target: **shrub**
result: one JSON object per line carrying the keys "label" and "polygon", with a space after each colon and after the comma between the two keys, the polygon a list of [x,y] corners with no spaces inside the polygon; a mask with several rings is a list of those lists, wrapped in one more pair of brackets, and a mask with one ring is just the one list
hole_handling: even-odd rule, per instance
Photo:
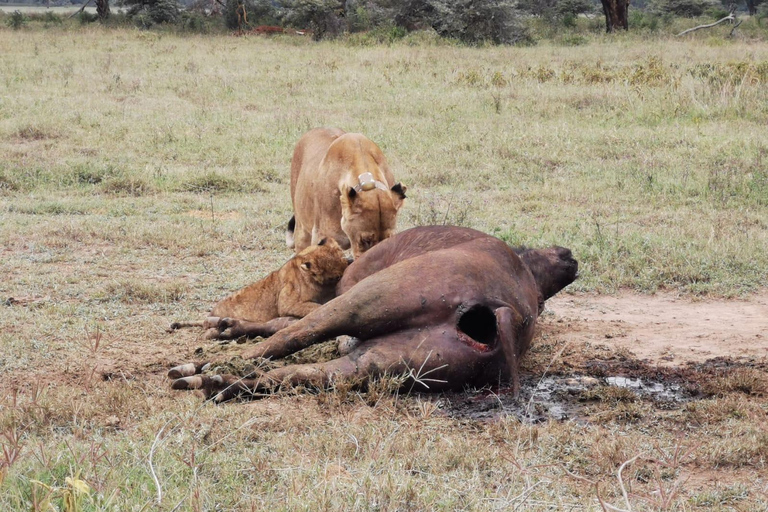
{"label": "shrub", "polygon": [[431,27],[441,36],[453,38],[470,43],[476,43],[488,41],[498,44],[530,43],[531,39],[526,28],[521,24],[519,12],[516,8],[516,3],[510,0],[405,0],[395,18],[395,23],[410,30]]}
{"label": "shrub", "polygon": [[94,22],[98,20],[98,16],[96,14],[92,14],[84,10],[79,13],[78,18],[80,23],[84,25],[90,23]]}
{"label": "shrub", "polygon": [[346,15],[347,23],[347,27],[350,32],[355,32],[372,30],[385,25],[392,25],[395,10],[391,8],[372,1],[362,3],[357,3],[347,2],[347,11]]}
{"label": "shrub", "polygon": [[172,23],[176,22],[179,15],[179,11],[178,6],[175,0],[155,0],[149,8],[149,14],[152,20],[156,23]]}
{"label": "shrub", "polygon": [[10,16],[6,22],[8,26],[15,30],[19,30],[25,26],[27,22],[27,19],[20,10],[15,10]]}
{"label": "shrub", "polygon": [[663,20],[659,14],[650,11],[637,9],[634,9],[629,11],[629,26],[635,29],[646,29],[652,31],[658,30]]}
{"label": "shrub", "polygon": [[697,17],[703,15],[707,10],[717,6],[714,0],[654,0],[649,7],[653,12],[663,14],[669,14],[684,17]]}
{"label": "shrub", "polygon": [[51,11],[46,11],[42,18],[42,20],[46,26],[53,24],[62,24],[63,22],[62,18],[58,15]]}
{"label": "shrub", "polygon": [[142,28],[150,28],[153,24],[174,23],[179,19],[179,9],[176,0],[124,0],[123,5],[129,6],[128,15],[134,22],[138,26]]}
{"label": "shrub", "polygon": [[315,40],[336,37],[346,30],[345,5],[342,0],[288,0],[284,5],[286,9],[284,20],[289,25],[298,28],[305,28],[311,30]]}
{"label": "shrub", "polygon": [[275,4],[269,0],[227,0],[224,14],[225,24],[230,30],[240,29],[237,11],[239,5],[242,5],[245,11],[247,19],[247,25],[241,28],[247,28],[247,26],[263,25],[273,25],[277,24],[279,16],[279,12]]}
{"label": "shrub", "polygon": [[594,11],[594,4],[589,0],[560,0],[555,7],[555,12],[559,17],[563,18],[567,16],[571,16],[575,17],[581,14],[586,14]]}

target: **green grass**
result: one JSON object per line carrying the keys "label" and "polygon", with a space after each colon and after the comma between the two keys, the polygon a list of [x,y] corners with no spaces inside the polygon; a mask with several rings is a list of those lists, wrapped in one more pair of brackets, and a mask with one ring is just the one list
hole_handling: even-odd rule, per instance
{"label": "green grass", "polygon": [[[488,422],[442,416],[438,400],[343,392],[277,397],[257,403],[214,407],[170,390],[162,375],[169,366],[189,360],[203,343],[191,333],[169,335],[163,330],[171,320],[201,317],[222,295],[279,267],[289,256],[282,234],[291,212],[288,174],[293,145],[310,127],[333,126],[366,134],[383,148],[409,195],[399,227],[446,222],[478,228],[516,245],[568,245],[583,266],[574,290],[608,292],[624,288],[731,297],[759,290],[768,282],[768,87],[768,44],[758,38],[728,40],[705,34],[679,40],[662,34],[608,36],[588,31],[578,46],[556,40],[525,48],[465,48],[414,33],[385,47],[354,38],[317,44],[296,37],[185,36],[97,26],[11,29],[0,23],[0,238],[3,274],[0,296],[26,300],[20,305],[0,306],[0,445],[22,450],[10,465],[0,458],[0,509],[29,511],[47,495],[60,510],[76,476],[90,485],[82,510],[192,510],[408,510],[569,509],[599,510],[595,488],[565,471],[598,483],[601,498],[624,507],[615,472],[637,453],[656,454],[627,468],[635,509],[659,509],[654,486],[681,483],[669,509],[761,509],[766,498],[747,475],[765,471],[764,378],[749,372],[722,379],[722,394],[665,414],[609,394],[597,401],[595,422],[523,425],[512,419]],[[703,471],[717,472],[724,485],[713,489],[685,477]],[[668,462],[675,445],[694,450],[685,461]]]}

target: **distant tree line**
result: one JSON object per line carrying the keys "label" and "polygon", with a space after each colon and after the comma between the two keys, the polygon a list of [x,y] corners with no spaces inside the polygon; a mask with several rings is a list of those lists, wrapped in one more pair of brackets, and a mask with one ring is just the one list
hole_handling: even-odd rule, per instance
{"label": "distant tree line", "polygon": [[[111,0],[114,5],[126,8],[127,15],[140,26],[195,20],[187,14],[192,10],[209,14],[221,13],[227,28],[243,31],[266,25],[309,30],[316,39],[334,37],[343,33],[385,29],[396,35],[419,29],[431,29],[440,35],[469,43],[490,42],[501,44],[524,44],[532,41],[525,18],[535,17],[572,27],[581,15],[605,16],[606,31],[629,30],[630,0]],[[726,14],[737,6],[746,8],[750,14],[756,14],[758,6],[765,0],[631,0],[632,7],[654,15],[694,17],[704,15]],[[96,6],[98,19],[106,20],[111,16],[110,0],[92,0]]]}

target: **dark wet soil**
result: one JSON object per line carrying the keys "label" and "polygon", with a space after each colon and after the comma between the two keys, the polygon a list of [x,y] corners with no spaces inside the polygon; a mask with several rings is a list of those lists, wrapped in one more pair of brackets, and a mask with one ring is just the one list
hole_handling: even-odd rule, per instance
{"label": "dark wet soil", "polygon": [[[734,361],[723,357],[701,363],[692,363],[680,368],[662,368],[645,366],[642,362],[627,360],[620,363],[602,361],[587,363],[585,368],[570,373],[547,375],[528,374],[522,377],[521,397],[515,400],[510,388],[470,390],[460,393],[446,393],[437,398],[441,411],[450,417],[480,420],[490,420],[511,415],[526,423],[536,423],[551,420],[587,421],[597,405],[613,407],[620,403],[640,403],[645,410],[675,410],[690,401],[703,399],[718,393],[711,385],[731,373],[746,369],[768,371],[768,363],[752,361]],[[742,389],[746,393],[753,393],[752,389]],[[740,390],[728,388],[728,392]]]}

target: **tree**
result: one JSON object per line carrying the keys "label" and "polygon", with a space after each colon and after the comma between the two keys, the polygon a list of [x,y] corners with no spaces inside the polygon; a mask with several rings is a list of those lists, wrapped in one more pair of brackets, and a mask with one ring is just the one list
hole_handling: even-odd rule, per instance
{"label": "tree", "polygon": [[757,7],[761,2],[761,0],[746,0],[746,2],[748,9],[750,15],[755,15],[757,12]]}
{"label": "tree", "polygon": [[612,32],[619,28],[626,30],[628,30],[628,13],[630,0],[601,0],[606,20],[606,32]]}
{"label": "tree", "polygon": [[514,1],[510,0],[403,0],[398,6],[394,19],[395,24],[410,30],[431,27],[441,36],[454,38],[470,43],[489,41],[500,44],[530,43],[530,37],[526,28],[520,21],[519,12]]}
{"label": "tree", "polygon": [[109,0],[96,0],[97,13],[99,20],[103,22],[108,19],[110,15],[110,11]]}
{"label": "tree", "polygon": [[176,21],[179,13],[178,5],[176,0],[122,0],[122,5],[129,6],[128,15],[133,18],[137,23],[146,28],[156,23],[172,23]]}
{"label": "tree", "polygon": [[314,40],[318,40],[329,37],[335,37],[346,30],[345,9],[345,3],[341,0],[286,0],[283,4],[287,12],[283,20],[288,24],[298,28],[309,28],[312,32]]}
{"label": "tree", "polygon": [[717,5],[713,0],[654,0],[651,6],[652,10],[665,14],[670,14],[682,17],[691,18],[701,16]]}

